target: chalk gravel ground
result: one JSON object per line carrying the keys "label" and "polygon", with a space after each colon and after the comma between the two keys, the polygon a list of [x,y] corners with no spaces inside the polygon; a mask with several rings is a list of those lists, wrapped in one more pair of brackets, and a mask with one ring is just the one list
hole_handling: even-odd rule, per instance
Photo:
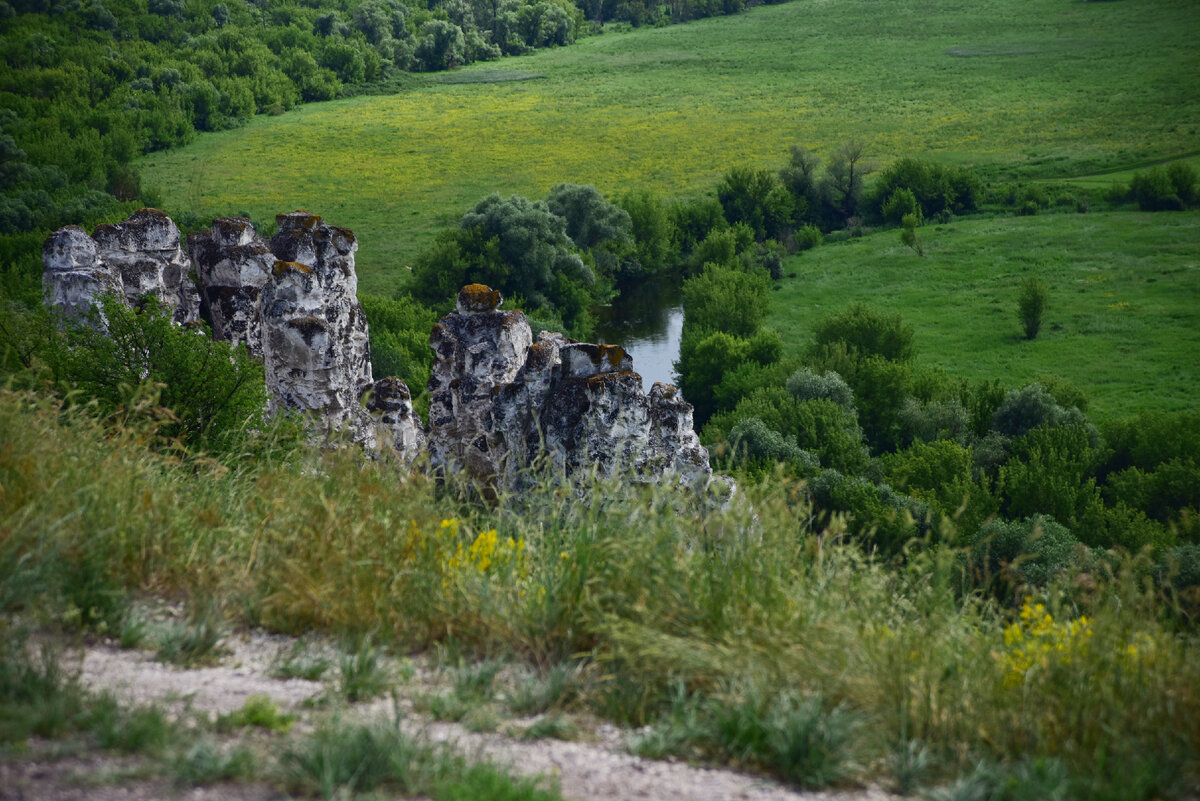
{"label": "chalk gravel ground", "polygon": [[[761,778],[732,771],[636,757],[627,752],[628,732],[607,723],[592,723],[578,741],[523,740],[507,734],[470,732],[461,725],[433,721],[415,712],[412,700],[418,693],[436,690],[441,672],[432,666],[409,665],[411,677],[401,683],[396,697],[350,706],[342,720],[392,720],[399,709],[405,727],[433,741],[451,744],[469,759],[490,762],[516,775],[545,777],[557,785],[565,798],[579,801],[887,801],[895,797],[878,788],[844,792],[798,792]],[[310,702],[328,691],[329,685],[318,681],[272,678],[272,667],[297,641],[281,636],[252,631],[225,639],[226,653],[218,666],[187,669],[174,668],[156,661],[152,653],[106,645],[90,646],[81,653],[80,679],[89,690],[113,693],[121,702],[135,706],[156,703],[177,711],[188,709],[214,716],[240,710],[251,696],[266,695],[283,711],[300,715],[296,729],[303,731],[319,713]],[[91,753],[64,754],[42,742],[20,757],[0,761],[0,801],[166,801],[173,798],[194,801],[271,801],[286,797],[269,784],[254,782],[179,789],[162,778],[138,775],[138,759]]]}

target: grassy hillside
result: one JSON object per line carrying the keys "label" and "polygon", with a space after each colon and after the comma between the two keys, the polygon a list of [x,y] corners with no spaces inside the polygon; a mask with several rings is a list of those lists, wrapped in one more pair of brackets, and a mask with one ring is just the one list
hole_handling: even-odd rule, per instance
{"label": "grassy hillside", "polygon": [[882,8],[867,0],[829,3],[799,0],[734,17],[584,40],[573,46],[448,75],[402,94],[310,104],[280,117],[259,117],[243,129],[206,135],[185,149],[153,155],[141,162],[145,183],[162,190],[168,208],[211,214],[245,211],[262,218],[303,205],[359,233],[362,288],[386,291],[431,234],[490,191],[541,197],[559,180],[595,184],[608,195],[646,186],[668,195],[702,192],[731,165],[777,166],[793,142],[824,153],[853,135],[865,139],[878,163],[911,154],[976,165],[985,175],[1035,177],[1081,175],[1196,151],[1198,129],[1194,111],[1200,103],[1200,58],[1194,46],[1200,23],[1189,0],[1157,0],[1149,4],[989,0],[964,7],[946,0],[904,0]]}
{"label": "grassy hillside", "polygon": [[[812,327],[821,317],[841,311],[852,299],[898,314],[915,329],[919,362],[974,381],[999,378],[1012,387],[1047,373],[1069,379],[1092,399],[1091,414],[1101,419],[1147,410],[1172,411],[1193,408],[1200,389],[1200,215],[1131,213],[1063,214],[957,222],[920,229],[927,253],[923,259],[901,243],[895,230],[828,245],[789,260],[767,324],[780,330],[792,351],[798,354],[811,340]],[[1051,291],[1041,333],[1034,341],[1026,340],[1016,312],[1020,283],[1031,274],[1039,277]]]}

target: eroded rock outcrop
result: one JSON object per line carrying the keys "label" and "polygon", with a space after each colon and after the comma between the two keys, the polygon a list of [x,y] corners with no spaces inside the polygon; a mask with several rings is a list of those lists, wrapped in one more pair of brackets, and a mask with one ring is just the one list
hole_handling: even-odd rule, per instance
{"label": "eroded rock outcrop", "polygon": [[692,409],[672,387],[658,383],[646,396],[628,354],[617,346],[580,343],[559,335],[542,332],[534,343],[523,313],[499,311],[499,294],[478,284],[462,289],[456,311],[441,320],[430,338],[436,359],[430,384],[431,402],[429,433],[431,460],[435,466],[464,469],[477,479],[502,481],[508,488],[519,486],[526,469],[544,457],[566,472],[593,471],[608,477],[625,471],[651,479],[669,475],[687,483],[706,483],[711,475],[707,455],[692,428]]}
{"label": "eroded rock outcrop", "polygon": [[[196,320],[201,309],[212,325],[214,338],[240,344],[263,361],[271,409],[294,409],[308,414],[326,435],[341,430],[368,449],[393,448],[404,461],[411,461],[423,450],[423,425],[413,410],[407,387],[396,378],[375,382],[371,372],[367,324],[357,296],[354,254],[358,242],[349,230],[326,225],[320,217],[302,211],[278,216],[278,233],[268,244],[245,218],[217,218],[209,230],[189,237],[190,260],[182,255],[177,226],[163,213],[146,208],[120,224],[99,226],[92,236],[74,225],[54,232],[44,246],[44,289],[47,302],[72,319],[84,320],[102,293],[114,293],[131,306],[149,293],[166,305],[180,324]],[[188,276],[194,264],[196,283]]]}
{"label": "eroded rock outcrop", "polygon": [[[190,263],[181,256],[178,228],[163,213],[146,208],[120,224],[100,226],[92,236],[74,225],[58,230],[47,241],[43,252],[46,301],[74,319],[85,319],[101,293],[112,292],[132,306],[148,293],[158,298],[182,324],[196,319],[201,310],[219,339],[242,344],[263,360],[271,410],[295,409],[309,415],[326,435],[341,431],[368,449],[387,449],[409,463],[424,451],[435,469],[466,472],[476,478],[518,489],[532,467],[546,461],[567,473],[590,472],[707,484],[711,476],[707,454],[692,428],[692,409],[673,387],[657,383],[647,395],[627,353],[617,346],[583,343],[542,331],[536,341],[522,312],[502,310],[500,293],[478,284],[462,288],[455,311],[436,324],[429,340],[436,356],[431,379],[428,433],[413,410],[409,388],[393,377],[375,381],[371,369],[367,321],[357,298],[354,234],[303,211],[279,215],[277,232],[268,244],[245,218],[222,218],[189,239]],[[192,264],[199,287],[190,279]]]}
{"label": "eroded rock outcrop", "polygon": [[121,223],[98,225],[91,236],[77,226],[68,226],[52,233],[43,249],[43,291],[47,303],[70,319],[84,320],[101,295],[111,293],[123,298],[128,305],[135,305],[148,295],[157,299],[180,324],[198,320],[200,303],[196,287],[189,275],[190,262],[180,246],[180,233],[174,222],[160,210],[147,208],[139,211]]}
{"label": "eroded rock outcrop", "polygon": [[235,344],[245,344],[251,354],[262,360],[262,321],[260,300],[263,287],[271,276],[276,259],[265,240],[258,236],[251,222],[245,218],[232,217],[214,219],[209,231],[192,233],[188,238],[188,247],[201,289],[203,315],[211,322],[214,337]]}

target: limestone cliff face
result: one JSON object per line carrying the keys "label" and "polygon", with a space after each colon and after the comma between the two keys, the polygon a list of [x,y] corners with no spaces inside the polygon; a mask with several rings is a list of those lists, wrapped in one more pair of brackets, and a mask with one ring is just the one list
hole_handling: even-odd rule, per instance
{"label": "limestone cliff face", "polygon": [[608,477],[622,472],[651,479],[669,476],[684,482],[706,484],[711,474],[707,456],[692,428],[692,407],[684,402],[673,387],[657,383],[648,396],[642,391],[640,378],[632,369],[632,360],[620,347],[576,342],[558,334],[543,333],[532,343],[527,322],[521,313],[498,311],[499,294],[477,284],[461,290],[457,310],[440,321],[430,339],[436,358],[430,383],[431,403],[429,430],[431,461],[438,466],[462,468],[481,480],[498,480],[509,488],[520,487],[526,469],[544,457],[568,474],[589,470]]}
{"label": "limestone cliff face", "polygon": [[428,449],[431,465],[438,469],[464,469],[478,477],[490,477],[498,472],[503,455],[489,450],[487,435],[494,394],[499,387],[512,381],[525,363],[532,340],[531,329],[522,313],[498,310],[501,300],[499,293],[475,283],[463,288],[459,293],[456,312],[446,316],[433,328],[430,340],[435,359],[428,387],[430,397]]}
{"label": "limestone cliff face", "polygon": [[192,233],[188,238],[188,247],[201,289],[202,307],[205,317],[210,320],[215,338],[235,344],[245,344],[252,355],[262,360],[262,323],[260,301],[262,289],[271,276],[276,259],[265,240],[258,236],[251,222],[243,217],[214,219],[209,231]]}
{"label": "limestone cliff face", "polygon": [[354,261],[357,241],[349,230],[328,226],[316,215],[299,212],[277,216],[278,230],[270,245],[276,259],[261,294],[262,344],[268,384],[275,405],[319,413],[330,430],[348,426],[354,441],[367,441],[372,430],[359,399],[373,385],[366,318],[357,300]]}
{"label": "limestone cliff face", "polygon": [[68,226],[53,233],[43,248],[43,290],[47,305],[57,309],[68,319],[84,320],[101,295],[111,293],[124,298],[128,305],[134,305],[147,295],[155,297],[179,323],[195,322],[199,313],[199,295],[189,275],[190,263],[180,246],[180,233],[174,222],[162,212],[155,209],[142,209],[123,222],[98,226],[90,237],[79,226]]}

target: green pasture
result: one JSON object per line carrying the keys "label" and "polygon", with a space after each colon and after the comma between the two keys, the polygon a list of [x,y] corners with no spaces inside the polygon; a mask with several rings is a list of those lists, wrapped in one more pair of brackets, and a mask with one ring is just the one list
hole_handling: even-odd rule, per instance
{"label": "green pasture", "polygon": [[609,196],[644,186],[671,197],[705,191],[732,165],[778,166],[796,142],[824,154],[851,137],[863,138],[881,166],[905,154],[976,166],[986,177],[1065,178],[1194,153],[1200,140],[1200,19],[1192,0],[1089,2],[1078,0],[905,0],[884,4],[869,0],[796,0],[738,15],[676,26],[592,37],[567,47],[432,77],[396,95],[363,97],[304,106],[280,117],[259,117],[241,129],[200,136],[192,146],[143,158],[144,184],[162,191],[167,209],[211,215],[246,212],[260,219],[303,206],[359,233],[362,288],[385,292],[402,282],[403,269],[439,228],[454,222],[469,205],[492,191],[541,197],[557,182],[593,183]]}
{"label": "green pasture", "polygon": [[[856,301],[899,315],[914,329],[918,363],[975,381],[997,378],[1012,388],[1047,374],[1069,379],[1090,397],[1089,416],[1104,419],[1143,411],[1196,409],[1200,393],[1200,213],[1124,213],[1064,214],[962,221],[919,229],[927,253],[923,259],[902,244],[894,230],[823,246],[788,260],[767,324],[781,331],[788,352],[797,356],[809,343],[814,322]],[[1039,276],[1050,292],[1041,332],[1034,341],[1026,340],[1016,311],[1019,286],[1027,276]]]}

